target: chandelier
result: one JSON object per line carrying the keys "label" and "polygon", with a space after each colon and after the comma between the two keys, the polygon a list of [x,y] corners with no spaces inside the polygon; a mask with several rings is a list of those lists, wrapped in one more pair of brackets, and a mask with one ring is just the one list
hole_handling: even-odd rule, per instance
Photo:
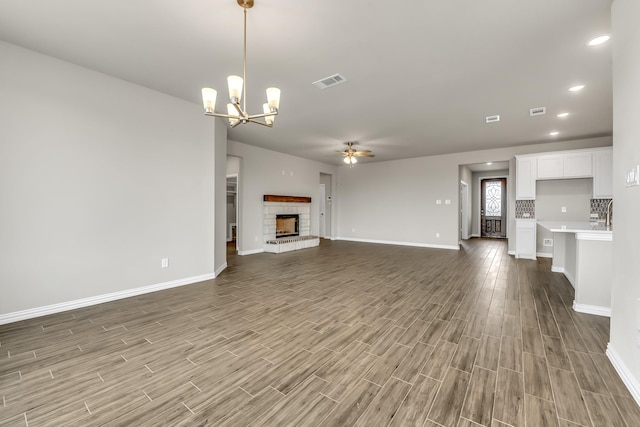
{"label": "chandelier", "polygon": [[227,114],[215,113],[215,106],[217,95],[217,91],[211,88],[203,88],[202,93],[205,115],[210,116],[226,118],[229,120],[230,127],[233,128],[240,124],[254,123],[269,127],[273,126],[278,111],[280,98],[280,89],[272,87],[266,89],[267,99],[267,103],[263,103],[263,113],[251,115],[247,113],[246,104],[246,77],[247,9],[252,8],[254,4],[254,0],[237,0],[238,5],[243,8],[244,16],[244,34],[243,57],[243,77],[232,75],[227,77],[229,95],[230,101],[227,105]]}

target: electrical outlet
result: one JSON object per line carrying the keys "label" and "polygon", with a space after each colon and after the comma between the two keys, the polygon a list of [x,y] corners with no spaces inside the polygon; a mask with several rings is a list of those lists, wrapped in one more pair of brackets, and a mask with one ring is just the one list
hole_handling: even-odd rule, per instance
{"label": "electrical outlet", "polygon": [[591,213],[590,216],[591,219],[598,219],[599,217],[600,216],[596,213]]}
{"label": "electrical outlet", "polygon": [[562,208],[561,206],[561,211],[562,213],[566,213],[567,212],[567,208],[563,206]]}
{"label": "electrical outlet", "polygon": [[169,266],[169,259],[167,258],[162,258],[161,261],[161,268],[168,268]]}
{"label": "electrical outlet", "polygon": [[528,218],[530,217],[530,213],[528,212],[524,212],[523,214],[523,218]]}
{"label": "electrical outlet", "polygon": [[553,245],[553,239],[550,239],[547,238],[543,239],[543,246],[548,247],[552,247]]}
{"label": "electrical outlet", "polygon": [[440,233],[436,233],[436,238],[440,238]]}

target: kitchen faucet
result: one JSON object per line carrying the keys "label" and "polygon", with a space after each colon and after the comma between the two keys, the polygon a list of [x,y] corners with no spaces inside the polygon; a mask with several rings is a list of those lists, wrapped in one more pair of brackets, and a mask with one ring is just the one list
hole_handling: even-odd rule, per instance
{"label": "kitchen faucet", "polygon": [[606,223],[604,224],[608,227],[610,227],[612,225],[611,220],[611,207],[613,200],[614,199],[611,199],[607,206],[606,219]]}

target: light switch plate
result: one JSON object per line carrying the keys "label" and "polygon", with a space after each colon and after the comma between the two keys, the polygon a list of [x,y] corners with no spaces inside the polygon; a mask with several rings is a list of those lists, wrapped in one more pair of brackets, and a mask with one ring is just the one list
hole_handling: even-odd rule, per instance
{"label": "light switch plate", "polygon": [[447,199],[446,198],[445,203],[446,205],[450,205],[451,204],[451,200]]}
{"label": "light switch plate", "polygon": [[636,186],[640,185],[640,165],[636,165],[636,166],[628,170],[626,174],[625,186],[627,187]]}
{"label": "light switch plate", "polygon": [[436,204],[439,205],[443,204],[442,203],[442,200],[438,199],[437,201],[436,199]]}

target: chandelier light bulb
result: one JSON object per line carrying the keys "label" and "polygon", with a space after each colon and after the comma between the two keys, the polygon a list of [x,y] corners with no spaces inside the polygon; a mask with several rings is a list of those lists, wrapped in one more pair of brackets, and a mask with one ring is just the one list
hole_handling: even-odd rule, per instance
{"label": "chandelier light bulb", "polygon": [[[237,111],[235,107],[232,103],[228,103],[227,105],[227,109],[228,115],[239,117]],[[235,125],[239,122],[239,118],[229,118],[229,122],[231,126]]]}
{"label": "chandelier light bulb", "polygon": [[217,91],[213,89],[209,88],[203,88],[202,93],[204,108],[206,112],[212,112],[215,110],[215,106],[217,95]]}
{"label": "chandelier light bulb", "polygon": [[235,97],[235,102],[240,102],[242,96],[243,80],[241,77],[233,75],[227,77],[227,79],[229,92],[229,96],[233,103]]}
{"label": "chandelier light bulb", "polygon": [[[273,115],[267,115],[269,116],[265,116],[265,122],[269,125],[273,125],[273,124],[275,120],[275,116]],[[267,114],[271,112],[271,110],[268,103],[264,103],[263,106],[263,111],[266,115]]]}
{"label": "chandelier light bulb", "polygon": [[271,87],[266,89],[266,91],[268,103],[269,107],[277,109],[279,109],[280,95],[281,92],[279,88]]}

